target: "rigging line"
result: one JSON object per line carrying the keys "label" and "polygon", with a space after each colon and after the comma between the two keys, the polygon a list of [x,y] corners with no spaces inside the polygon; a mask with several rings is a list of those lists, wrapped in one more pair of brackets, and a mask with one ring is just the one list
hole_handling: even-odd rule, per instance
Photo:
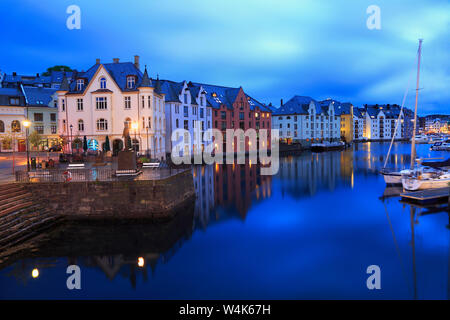
{"label": "rigging line", "polygon": [[414,75],[415,74],[411,72],[410,76],[407,83],[407,87],[404,94],[398,119],[397,120],[394,132],[394,134],[392,137],[391,141],[386,158],[384,164],[383,169],[386,167],[389,157],[394,140],[397,132],[398,126],[400,122],[400,117],[401,117],[405,102],[411,83]]}
{"label": "rigging line", "polygon": [[409,281],[408,282],[408,278],[406,275],[405,268],[403,262],[403,260],[395,234],[386,205],[384,201],[383,200],[383,204],[387,218],[389,226],[390,229],[393,237],[394,243],[399,260],[403,277],[407,285],[409,291],[411,289],[411,285]]}

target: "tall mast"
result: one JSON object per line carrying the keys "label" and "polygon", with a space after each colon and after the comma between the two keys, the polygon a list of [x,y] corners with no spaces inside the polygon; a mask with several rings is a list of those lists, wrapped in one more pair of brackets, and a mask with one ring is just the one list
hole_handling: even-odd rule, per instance
{"label": "tall mast", "polygon": [[419,39],[418,58],[417,78],[416,83],[415,107],[414,116],[413,133],[413,137],[411,147],[411,164],[410,162],[411,169],[414,169],[415,160],[416,156],[415,141],[416,130],[417,118],[417,107],[418,101],[419,81],[420,68],[421,52],[421,48],[423,39]]}

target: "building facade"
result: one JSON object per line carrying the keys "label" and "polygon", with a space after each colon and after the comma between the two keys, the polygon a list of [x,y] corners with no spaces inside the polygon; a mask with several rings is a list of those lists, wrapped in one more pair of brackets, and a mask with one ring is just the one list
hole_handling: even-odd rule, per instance
{"label": "building facade", "polygon": [[[196,86],[185,81],[181,82],[176,82],[165,80],[161,80],[161,90],[165,96],[166,130],[166,144],[165,146],[167,155],[174,152],[179,156],[191,155],[203,152],[208,145],[212,143],[212,135],[204,135],[205,131],[212,128],[212,106],[207,102],[206,93],[201,86]],[[188,136],[181,136],[177,129],[184,129],[189,132]],[[174,135],[174,141],[172,141],[172,132]]]}
{"label": "building facade", "polygon": [[57,92],[59,127],[59,134],[69,140],[86,136],[89,150],[95,151],[104,149],[107,136],[110,143],[110,148],[114,155],[126,145],[124,134],[128,130],[134,148],[141,154],[148,154],[151,158],[164,159],[166,155],[165,146],[166,127],[164,98],[159,81],[150,79],[146,68],[144,73],[140,72],[139,56],[135,56],[134,63],[129,62],[121,63],[118,59],[114,59],[113,63],[102,63],[97,59],[96,64],[83,73],[78,73],[70,84],[65,78]]}
{"label": "building facade", "polygon": [[[201,87],[205,93],[207,102],[212,108],[212,127],[221,131],[223,135],[223,149],[225,152],[227,143],[226,136],[226,130],[231,129],[236,130],[241,128],[244,132],[249,129],[255,129],[257,138],[257,149],[262,148],[271,148],[271,121],[272,123],[271,111],[268,107],[246,94],[242,87],[236,88],[197,83],[193,83],[194,86]],[[244,138],[246,140],[239,140],[230,141],[231,147],[235,152],[240,151],[250,151],[252,148],[250,139]],[[260,132],[261,129],[267,129],[267,135],[266,139],[262,139]],[[219,148],[215,142],[215,149]]]}
{"label": "building facade", "polygon": [[[389,105],[365,105],[365,128],[364,137],[369,140],[389,140],[393,137],[395,139],[402,139],[404,136],[405,128],[403,112],[397,106],[393,107]],[[398,120],[400,122],[395,130]]]}
{"label": "building facade", "polygon": [[272,128],[279,130],[280,141],[288,143],[295,142],[300,143],[304,146],[309,146],[312,142],[329,141],[339,141],[341,135],[340,128],[340,116],[335,113],[335,102],[331,100],[327,103],[325,100],[321,103],[309,97],[303,96],[295,96],[275,111],[273,114]]}

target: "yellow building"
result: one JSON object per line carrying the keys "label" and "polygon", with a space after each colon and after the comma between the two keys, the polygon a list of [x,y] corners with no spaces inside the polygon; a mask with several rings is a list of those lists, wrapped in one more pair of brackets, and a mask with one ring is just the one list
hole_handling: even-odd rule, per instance
{"label": "yellow building", "polygon": [[347,143],[351,143],[353,140],[354,135],[353,132],[353,105],[350,103],[341,103],[343,104],[339,104],[336,108],[336,114],[340,116],[340,132],[341,140],[345,141]]}

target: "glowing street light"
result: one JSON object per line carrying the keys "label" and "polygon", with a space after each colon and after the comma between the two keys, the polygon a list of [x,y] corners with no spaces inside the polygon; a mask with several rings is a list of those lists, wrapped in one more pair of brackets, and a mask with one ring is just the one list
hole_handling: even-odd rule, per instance
{"label": "glowing street light", "polygon": [[138,260],[138,266],[142,268],[143,266],[144,268],[145,262],[145,261],[143,257],[139,257]]}
{"label": "glowing street light", "polygon": [[37,278],[39,275],[39,271],[36,267],[35,269],[33,269],[31,274],[33,278]]}

